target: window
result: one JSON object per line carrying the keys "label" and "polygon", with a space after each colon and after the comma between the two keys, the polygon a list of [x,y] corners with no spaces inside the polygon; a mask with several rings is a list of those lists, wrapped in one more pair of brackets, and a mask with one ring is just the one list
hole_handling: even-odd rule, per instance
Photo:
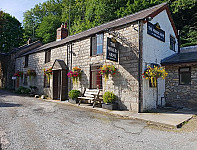
{"label": "window", "polygon": [[102,75],[100,75],[99,70],[100,72],[100,67],[102,66],[91,66],[90,71],[90,88],[93,89],[98,89],[96,88],[101,89],[102,89]]}
{"label": "window", "polygon": [[45,74],[44,76],[44,87],[46,88],[50,87],[50,79],[48,79],[48,78]]}
{"label": "window", "polygon": [[171,34],[170,37],[170,49],[174,51],[175,51],[175,42],[176,44],[175,36],[174,38]]}
{"label": "window", "polygon": [[91,56],[93,56],[98,55],[103,53],[103,34],[96,34],[95,36],[91,37]]}
{"label": "window", "polygon": [[183,85],[187,85],[191,84],[191,72],[190,67],[187,67],[183,68],[179,68],[179,84]]}
{"label": "window", "polygon": [[50,62],[51,56],[51,50],[47,50],[46,52],[45,50],[45,63],[46,63]]}
{"label": "window", "polygon": [[27,86],[28,85],[27,78],[27,74],[24,74],[24,80],[23,85]]}
{"label": "window", "polygon": [[24,67],[28,67],[29,55],[26,55],[25,58],[25,63]]}

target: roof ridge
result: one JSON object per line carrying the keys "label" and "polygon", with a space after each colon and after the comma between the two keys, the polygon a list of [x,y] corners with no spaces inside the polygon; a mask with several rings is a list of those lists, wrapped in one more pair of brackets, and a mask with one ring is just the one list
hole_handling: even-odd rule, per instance
{"label": "roof ridge", "polygon": [[[78,33],[67,37],[66,38],[59,41],[54,41],[43,45],[35,49],[30,52],[24,54],[28,54],[38,52],[47,49],[51,49],[49,48],[55,47],[66,44],[67,43],[73,41],[78,40],[82,38],[87,37],[94,34],[98,33],[110,28],[121,27],[119,26],[125,25],[129,23],[130,23],[143,19],[152,14],[158,10],[166,6],[167,4],[167,2],[166,2],[148,8],[137,12],[120,18],[116,19],[113,20],[102,24],[89,29]],[[144,12],[146,13],[143,13]]]}

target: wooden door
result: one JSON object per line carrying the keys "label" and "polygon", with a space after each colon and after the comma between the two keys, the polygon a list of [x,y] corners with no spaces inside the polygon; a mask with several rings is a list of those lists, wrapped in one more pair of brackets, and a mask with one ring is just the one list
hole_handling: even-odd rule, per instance
{"label": "wooden door", "polygon": [[61,89],[61,70],[53,70],[53,99],[60,99]]}
{"label": "wooden door", "polygon": [[68,83],[67,70],[62,70],[62,76],[61,91],[61,99],[59,100],[64,100],[68,99]]}
{"label": "wooden door", "polygon": [[67,70],[53,70],[53,99],[66,100],[68,97],[68,83]]}

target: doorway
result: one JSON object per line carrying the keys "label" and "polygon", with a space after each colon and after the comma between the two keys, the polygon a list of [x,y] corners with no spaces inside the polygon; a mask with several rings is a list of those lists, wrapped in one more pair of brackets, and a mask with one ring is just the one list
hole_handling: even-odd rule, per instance
{"label": "doorway", "polygon": [[62,60],[55,60],[55,61],[52,67],[53,75],[52,93],[52,98],[58,100],[64,100],[68,99],[68,80],[67,73],[68,69],[64,61]]}
{"label": "doorway", "polygon": [[53,99],[62,100],[64,100],[68,99],[68,82],[67,71],[65,70],[53,70]]}
{"label": "doorway", "polygon": [[54,70],[53,73],[53,99],[57,99],[60,100],[61,88],[61,70]]}

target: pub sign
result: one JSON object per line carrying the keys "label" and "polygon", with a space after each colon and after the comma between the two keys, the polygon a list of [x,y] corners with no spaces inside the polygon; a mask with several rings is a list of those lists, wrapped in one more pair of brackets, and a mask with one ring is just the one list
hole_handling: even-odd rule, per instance
{"label": "pub sign", "polygon": [[157,27],[158,22],[156,25],[155,23],[155,25],[149,22],[147,22],[147,33],[152,36],[158,39],[158,40],[162,40],[160,41],[165,42],[165,31],[164,31],[161,29]]}
{"label": "pub sign", "polygon": [[107,38],[107,48],[106,59],[109,60],[113,61],[118,62],[118,42],[117,41],[112,39],[108,37]]}

